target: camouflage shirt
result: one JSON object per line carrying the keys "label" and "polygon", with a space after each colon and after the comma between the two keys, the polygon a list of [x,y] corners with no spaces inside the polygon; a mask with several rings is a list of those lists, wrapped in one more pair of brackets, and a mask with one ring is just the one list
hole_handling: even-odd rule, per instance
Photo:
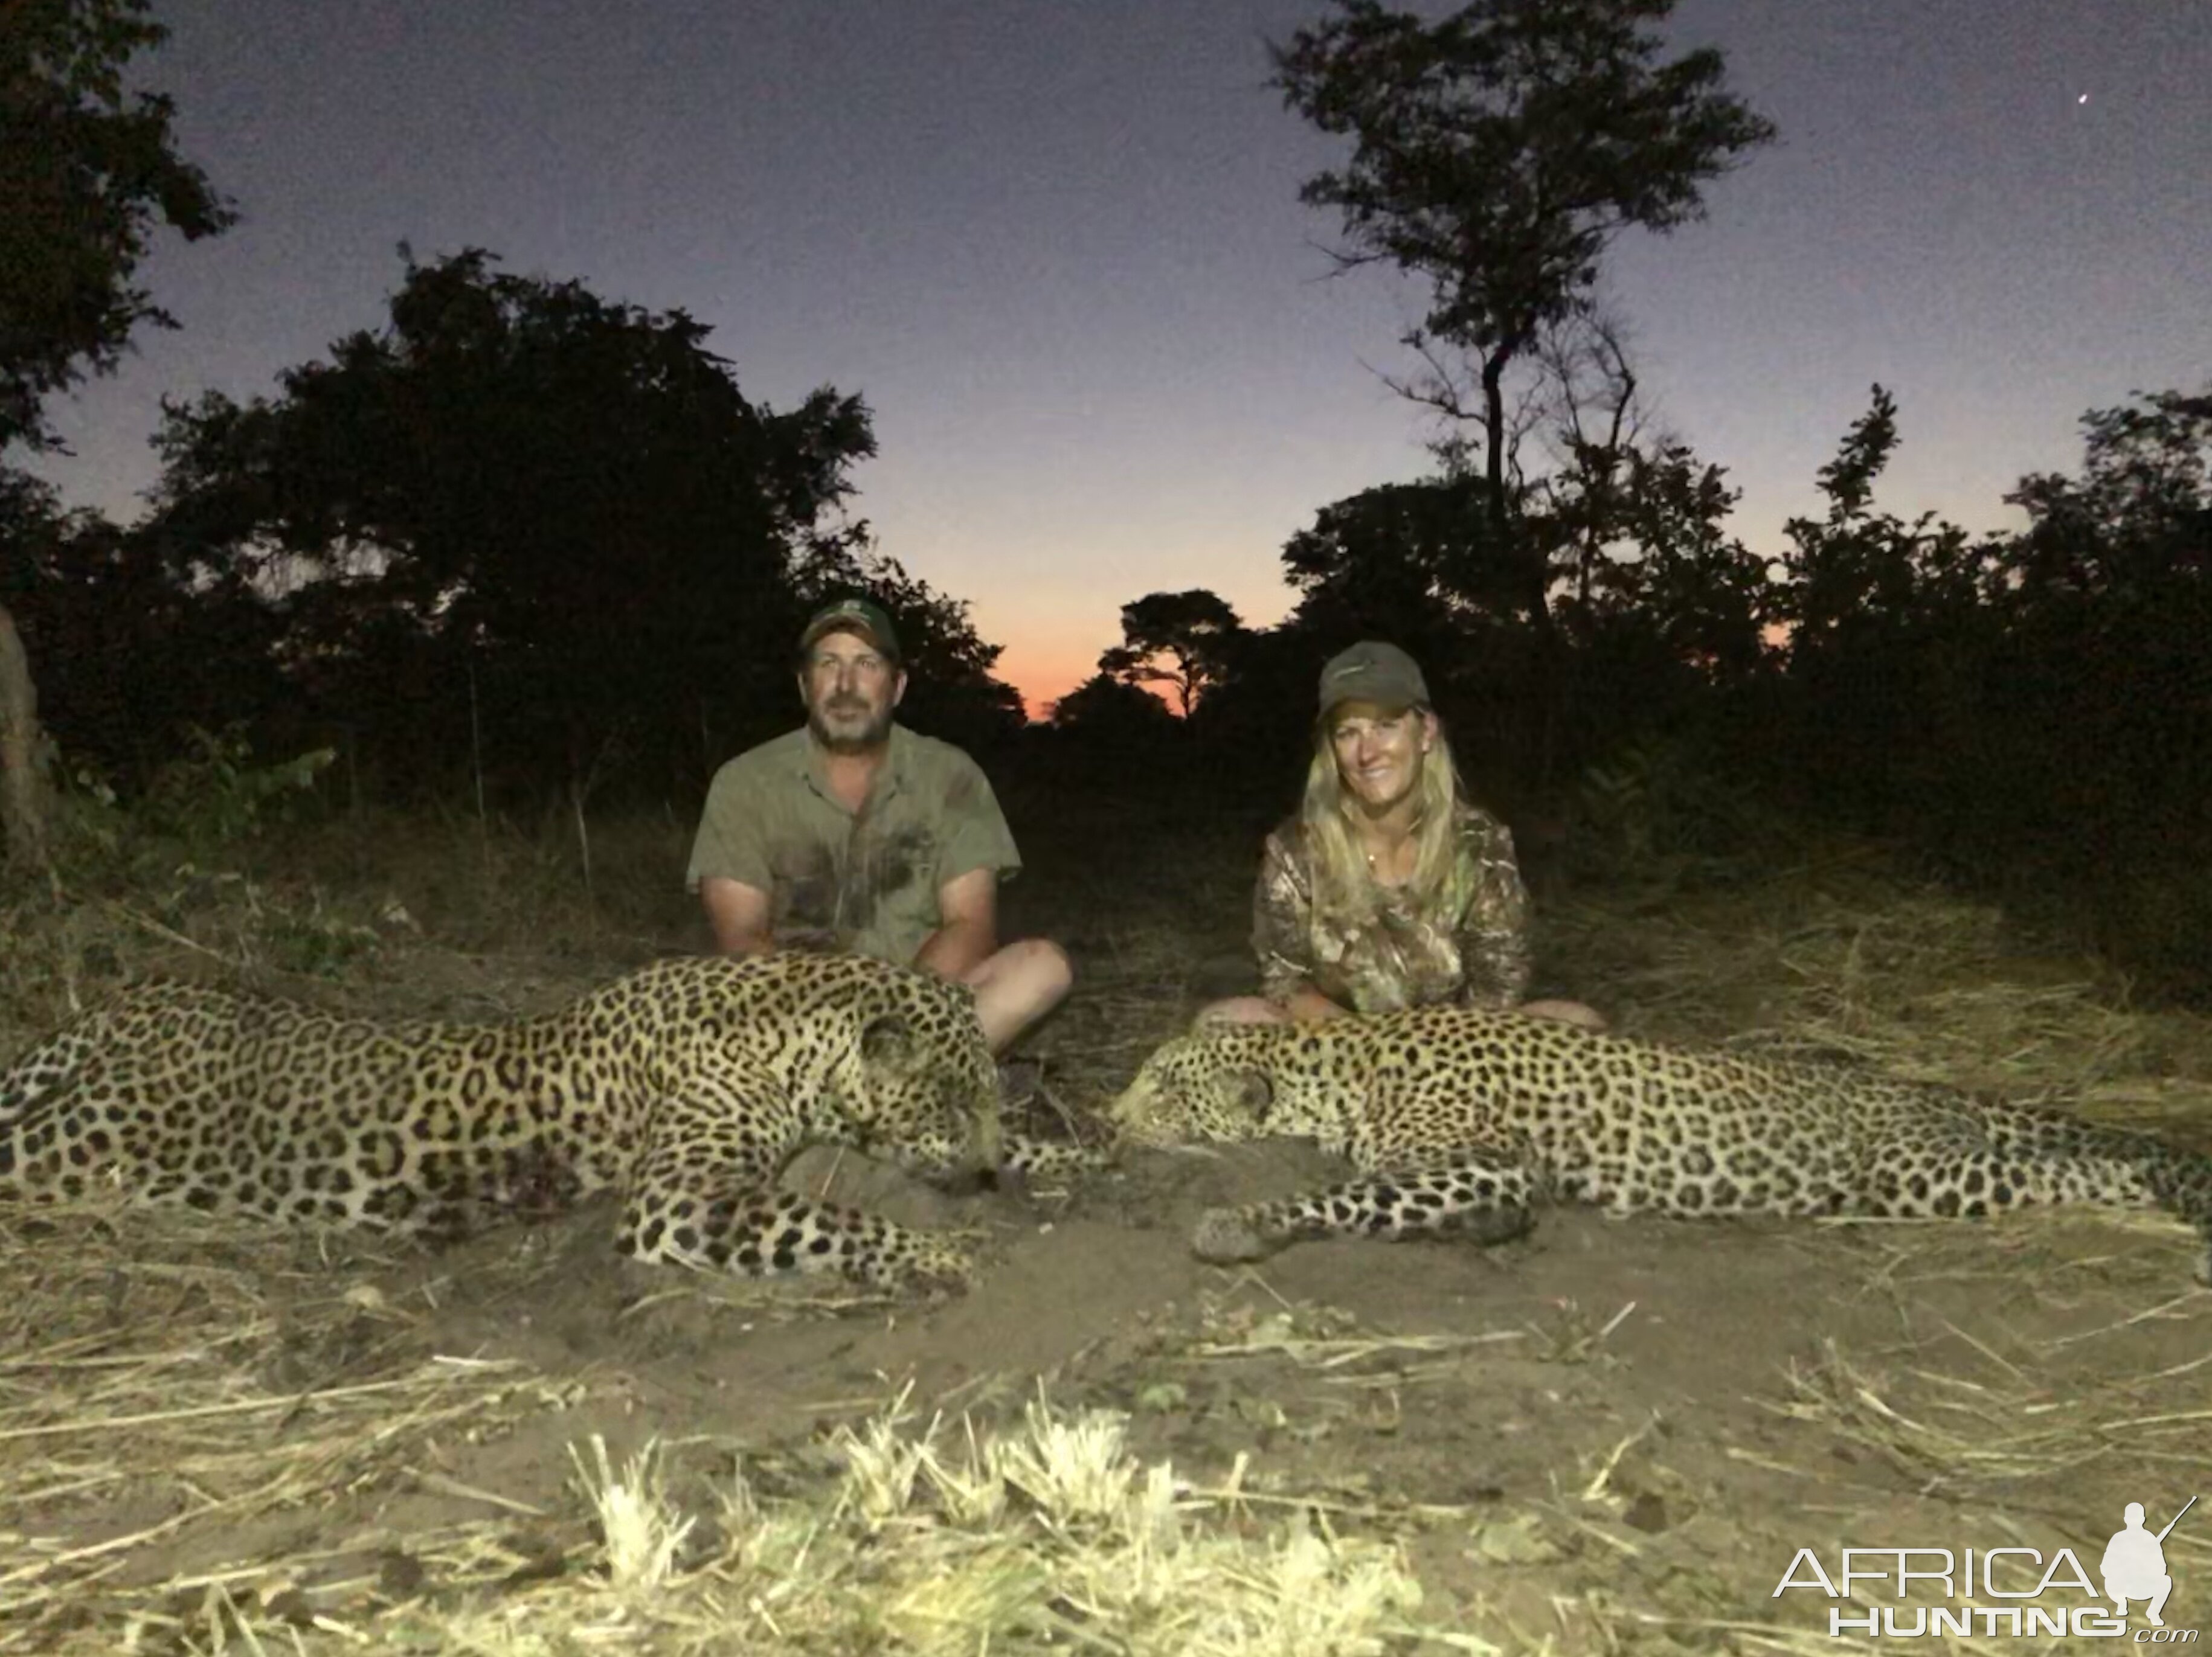
{"label": "camouflage shirt", "polygon": [[1530,975],[1527,900],[1508,828],[1487,813],[1463,803],[1455,809],[1456,856],[1441,906],[1419,912],[1407,889],[1379,888],[1376,915],[1365,925],[1329,922],[1314,913],[1312,867],[1301,825],[1295,817],[1268,836],[1255,893],[1254,943],[1266,995],[1280,1004],[1303,985],[1361,1014],[1443,1002],[1503,1009],[1523,1000]]}

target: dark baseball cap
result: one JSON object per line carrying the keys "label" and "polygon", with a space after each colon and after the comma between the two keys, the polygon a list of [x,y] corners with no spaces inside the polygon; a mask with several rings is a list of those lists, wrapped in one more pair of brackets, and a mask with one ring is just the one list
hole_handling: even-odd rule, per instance
{"label": "dark baseball cap", "polygon": [[1355,701],[1372,703],[1382,708],[1396,709],[1430,705],[1430,696],[1421,670],[1407,652],[1389,642],[1370,640],[1355,644],[1330,659],[1322,671],[1319,690],[1319,713],[1324,716],[1340,704]]}
{"label": "dark baseball cap", "polygon": [[799,646],[803,654],[824,635],[834,631],[848,631],[861,636],[891,662],[901,660],[899,643],[888,616],[878,605],[863,597],[848,597],[827,605],[814,615],[802,634]]}

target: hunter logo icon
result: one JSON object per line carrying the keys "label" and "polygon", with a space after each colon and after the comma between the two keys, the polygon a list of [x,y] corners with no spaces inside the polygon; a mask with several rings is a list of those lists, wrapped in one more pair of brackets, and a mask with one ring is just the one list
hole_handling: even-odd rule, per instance
{"label": "hunter logo icon", "polygon": [[2193,1494],[2166,1527],[2154,1535],[2144,1527],[2145,1510],[2142,1502],[2129,1502],[2124,1511],[2124,1528],[2112,1535],[2102,1557],[2100,1573],[2106,1596],[2113,1601],[2121,1618],[2126,1618],[2130,1599],[2146,1599],[2144,1616],[2151,1627],[2164,1627],[2161,1611],[2172,1589],[2172,1579],[2166,1570],[2162,1549],[2163,1541],[2198,1499]]}

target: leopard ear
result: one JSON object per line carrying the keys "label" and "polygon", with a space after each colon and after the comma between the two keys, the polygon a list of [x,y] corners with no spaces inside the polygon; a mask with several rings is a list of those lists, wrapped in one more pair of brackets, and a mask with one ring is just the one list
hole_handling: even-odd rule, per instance
{"label": "leopard ear", "polygon": [[1249,1113],[1255,1121],[1265,1121],[1274,1102],[1274,1089],[1270,1077],[1259,1070],[1237,1072],[1231,1079],[1232,1095],[1241,1108]]}
{"label": "leopard ear", "polygon": [[902,1014],[888,1013],[870,1019],[862,1029],[859,1047],[863,1059],[872,1065],[899,1066],[911,1061],[915,1047],[914,1031]]}

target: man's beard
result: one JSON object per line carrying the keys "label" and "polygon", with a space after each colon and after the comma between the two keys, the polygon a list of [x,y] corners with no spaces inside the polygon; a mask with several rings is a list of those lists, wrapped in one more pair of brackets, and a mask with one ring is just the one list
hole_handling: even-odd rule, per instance
{"label": "man's beard", "polygon": [[810,708],[808,724],[814,738],[829,752],[841,756],[863,755],[881,747],[887,738],[896,709],[887,705],[873,715],[858,735],[841,735],[832,731],[826,722],[823,712],[866,711],[866,704],[832,698],[823,707]]}

